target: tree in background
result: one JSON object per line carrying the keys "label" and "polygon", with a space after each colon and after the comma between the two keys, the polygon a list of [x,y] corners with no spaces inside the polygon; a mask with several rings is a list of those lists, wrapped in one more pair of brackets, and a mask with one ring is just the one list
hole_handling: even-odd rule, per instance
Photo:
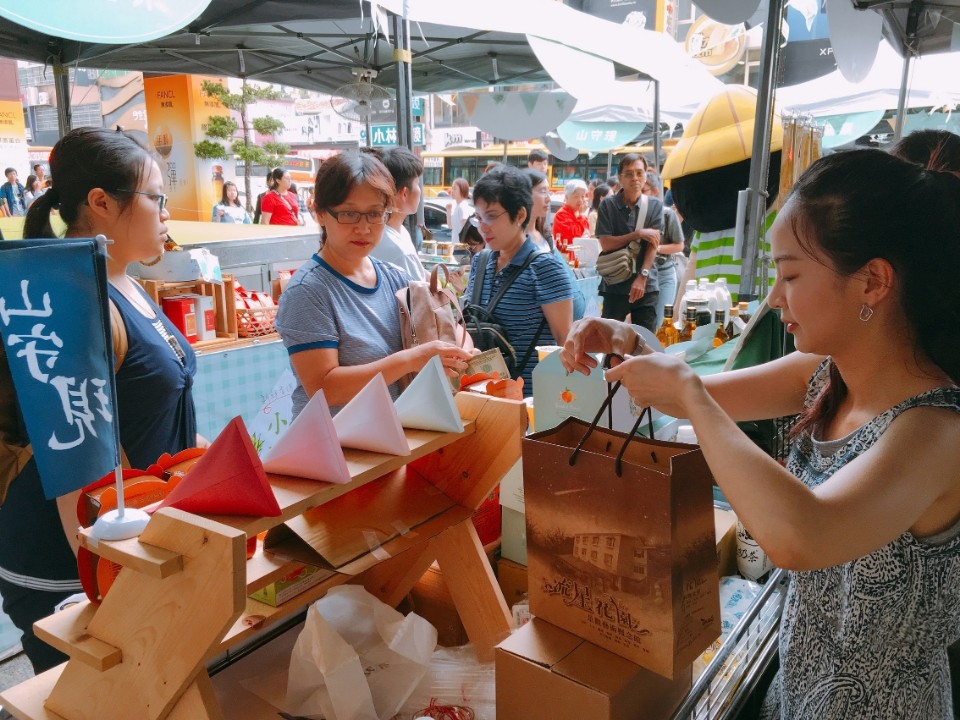
{"label": "tree in background", "polygon": [[[226,160],[236,157],[244,162],[244,182],[247,211],[252,213],[251,169],[256,165],[269,168],[278,167],[282,158],[289,150],[289,146],[278,142],[266,142],[261,147],[252,142],[251,128],[261,135],[274,135],[284,128],[283,122],[269,116],[249,118],[250,106],[262,99],[274,100],[280,97],[279,91],[270,87],[250,85],[244,78],[240,93],[230,93],[227,87],[218,82],[206,81],[202,83],[203,93],[208,97],[214,97],[224,106],[239,113],[241,120],[240,126],[231,116],[213,116],[203,128],[207,138],[194,144],[195,156],[200,159],[211,160],[215,159]],[[235,139],[235,132],[242,127],[242,139]],[[224,142],[231,142],[228,150]]]}

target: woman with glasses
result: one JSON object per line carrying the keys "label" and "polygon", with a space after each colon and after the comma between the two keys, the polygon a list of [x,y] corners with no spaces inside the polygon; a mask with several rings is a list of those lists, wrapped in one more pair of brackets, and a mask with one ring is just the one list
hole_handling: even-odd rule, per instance
{"label": "woman with glasses", "polygon": [[324,162],[316,178],[314,198],[321,235],[321,249],[294,274],[280,299],[276,326],[287,349],[298,384],[293,394],[293,412],[296,417],[313,394],[322,389],[334,414],[378,374],[382,374],[394,398],[399,395],[398,381],[409,373],[419,372],[432,357],[438,355],[451,378],[464,371],[471,352],[442,341],[432,341],[407,350],[402,348],[399,311],[395,293],[410,284],[409,274],[398,267],[370,256],[381,237],[396,193],[391,175],[381,162],[368,153],[342,153]]}
{"label": "woman with glasses", "polygon": [[474,188],[475,223],[482,234],[490,252],[481,253],[473,258],[464,298],[470,302],[481,261],[484,269],[479,303],[482,308],[488,305],[497,287],[510,277],[511,284],[494,309],[494,315],[507,331],[507,338],[517,354],[518,364],[524,356],[527,360],[514,371],[514,376],[523,377],[525,397],[532,396],[532,371],[537,361],[537,353],[531,349],[538,345],[563,344],[573,319],[573,281],[563,263],[551,253],[538,250],[528,233],[534,202],[530,180],[520,169],[501,165],[480,178]]}
{"label": "woman with glasses", "polygon": [[[121,362],[116,370],[117,416],[121,446],[131,468],[146,468],[165,453],[173,454],[198,444],[195,408],[191,390],[196,369],[195,355],[188,342],[126,272],[128,264],[147,261],[163,254],[169,216],[160,168],[146,149],[122,131],[86,127],[72,130],[57,142],[50,155],[50,167],[57,184],[33,202],[24,223],[25,238],[57,238],[50,224],[51,211],[58,210],[68,237],[87,238],[102,234],[113,242],[108,246],[107,269],[115,354]],[[24,465],[0,462],[8,471],[0,476],[0,498],[6,487],[6,498],[0,508],[0,588],[4,610],[23,632],[22,647],[38,673],[67,658],[33,635],[32,622],[52,613],[56,603],[81,590],[74,551],[77,493],[58,499],[68,523],[65,532],[56,500],[45,500],[34,460],[24,450],[30,440],[14,420],[15,399],[5,356],[0,365],[0,455],[5,461],[18,455]]]}

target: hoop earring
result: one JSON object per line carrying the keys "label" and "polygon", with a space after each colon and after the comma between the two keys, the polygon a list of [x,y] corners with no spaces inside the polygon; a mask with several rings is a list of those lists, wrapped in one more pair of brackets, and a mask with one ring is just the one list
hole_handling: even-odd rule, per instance
{"label": "hoop earring", "polygon": [[874,311],[871,307],[864,303],[861,307],[859,313],[859,319],[863,322],[869,322],[874,315]]}

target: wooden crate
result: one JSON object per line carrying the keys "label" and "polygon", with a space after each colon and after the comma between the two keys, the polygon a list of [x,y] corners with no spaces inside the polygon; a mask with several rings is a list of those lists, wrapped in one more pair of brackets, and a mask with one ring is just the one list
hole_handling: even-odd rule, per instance
{"label": "wooden crate", "polygon": [[175,282],[144,279],[138,280],[151,299],[160,307],[163,298],[175,295],[194,294],[214,297],[217,339],[192,343],[193,348],[202,349],[238,340],[237,317],[234,289],[236,284],[233,275],[223,275],[223,284],[200,280]]}

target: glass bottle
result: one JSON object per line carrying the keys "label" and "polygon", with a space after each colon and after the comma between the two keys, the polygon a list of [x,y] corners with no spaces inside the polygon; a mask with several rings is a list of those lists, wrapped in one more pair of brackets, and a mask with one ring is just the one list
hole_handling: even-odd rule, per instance
{"label": "glass bottle", "polygon": [[664,307],[664,319],[656,334],[658,340],[664,348],[676,343],[679,338],[679,330],[675,327],[673,318],[674,312],[673,305],[667,304]]}
{"label": "glass bottle", "polygon": [[725,330],[728,338],[732,339],[740,334],[740,329],[738,323],[738,315],[739,311],[738,307],[732,307],[729,311],[729,315]]}
{"label": "glass bottle", "polygon": [[751,316],[748,309],[748,304],[745,300],[738,303],[739,316],[741,321],[745,324],[749,322]]}
{"label": "glass bottle", "polygon": [[691,340],[697,327],[697,308],[691,305],[687,305],[685,321],[683,328],[679,334],[678,342],[683,342]]}
{"label": "glass bottle", "polygon": [[730,340],[730,336],[727,333],[724,326],[724,312],[721,310],[716,310],[714,318],[714,322],[718,323],[718,327],[713,340],[713,347],[718,347],[729,340]]}

